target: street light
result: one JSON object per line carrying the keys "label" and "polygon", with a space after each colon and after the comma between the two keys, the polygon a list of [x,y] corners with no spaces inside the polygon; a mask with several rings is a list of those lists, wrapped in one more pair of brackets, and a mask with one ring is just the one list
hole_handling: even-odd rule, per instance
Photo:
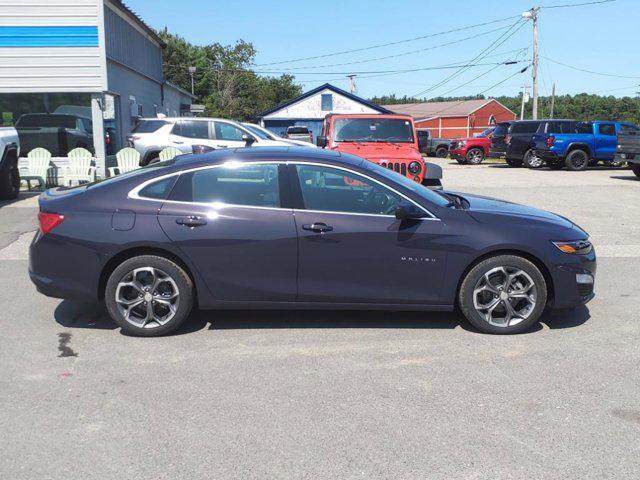
{"label": "street light", "polygon": [[187,68],[191,78],[191,94],[194,95],[194,73],[196,72],[196,68],[195,66],[191,66]]}

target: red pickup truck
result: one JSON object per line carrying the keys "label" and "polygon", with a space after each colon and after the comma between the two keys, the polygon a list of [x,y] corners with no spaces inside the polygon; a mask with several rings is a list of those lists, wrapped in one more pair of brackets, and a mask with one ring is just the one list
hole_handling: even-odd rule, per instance
{"label": "red pickup truck", "polygon": [[319,147],[331,149],[356,155],[395,171],[415,181],[431,188],[441,188],[442,171],[441,167],[435,164],[424,162],[423,158],[419,151],[418,139],[412,117],[407,115],[385,114],[330,114],[325,117],[322,135],[318,136],[316,142]]}
{"label": "red pickup truck", "polygon": [[488,156],[491,143],[491,139],[494,128],[489,128],[476,136],[467,138],[460,138],[452,140],[450,144],[449,151],[450,156],[455,159],[461,164],[480,164]]}

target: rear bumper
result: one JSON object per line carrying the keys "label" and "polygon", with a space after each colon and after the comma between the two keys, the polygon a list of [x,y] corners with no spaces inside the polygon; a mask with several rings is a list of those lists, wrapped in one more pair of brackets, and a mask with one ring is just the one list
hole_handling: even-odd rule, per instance
{"label": "rear bumper", "polygon": [[535,156],[544,160],[552,161],[561,160],[561,158],[556,152],[548,150],[543,150],[535,149],[534,148],[533,153]]}

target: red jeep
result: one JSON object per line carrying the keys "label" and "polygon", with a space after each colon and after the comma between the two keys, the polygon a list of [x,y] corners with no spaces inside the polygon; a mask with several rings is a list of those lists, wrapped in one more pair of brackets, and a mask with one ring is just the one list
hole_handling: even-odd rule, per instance
{"label": "red jeep", "polygon": [[460,138],[452,140],[450,144],[449,151],[450,156],[455,159],[461,164],[480,164],[489,153],[489,149],[491,144],[491,139],[494,128],[489,128],[476,136],[468,138]]}
{"label": "red jeep", "polygon": [[322,135],[317,137],[317,146],[356,155],[402,174],[415,181],[431,188],[441,188],[442,169],[438,165],[424,162],[418,146],[418,139],[412,117],[407,115],[385,114],[328,114],[325,118]]}

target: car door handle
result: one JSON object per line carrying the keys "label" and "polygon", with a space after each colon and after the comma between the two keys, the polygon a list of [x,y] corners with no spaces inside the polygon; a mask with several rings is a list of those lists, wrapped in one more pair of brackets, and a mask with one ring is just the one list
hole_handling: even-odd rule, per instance
{"label": "car door handle", "polygon": [[186,217],[179,217],[175,220],[177,224],[189,227],[194,227],[206,225],[207,223],[206,219],[202,217],[198,216],[188,216]]}
{"label": "car door handle", "polygon": [[321,222],[315,222],[312,224],[308,224],[302,225],[302,229],[315,232],[316,233],[321,233],[328,232],[333,230],[333,227]]}
{"label": "car door handle", "polygon": [[184,144],[184,142],[182,141],[175,141],[174,139],[173,143],[176,144]]}

